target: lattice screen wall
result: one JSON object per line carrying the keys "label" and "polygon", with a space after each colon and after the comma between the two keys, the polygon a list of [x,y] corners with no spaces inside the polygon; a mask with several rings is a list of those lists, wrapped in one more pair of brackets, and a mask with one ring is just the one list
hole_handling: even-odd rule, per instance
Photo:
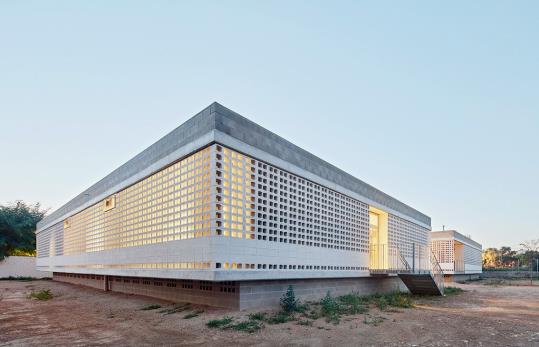
{"label": "lattice screen wall", "polygon": [[450,263],[454,262],[454,242],[451,240],[437,240],[431,242],[432,251],[436,257],[439,263]]}
{"label": "lattice screen wall", "polygon": [[427,246],[429,241],[429,236],[430,230],[424,227],[423,227],[399,217],[389,214],[388,221],[388,235],[390,246],[397,246],[403,255],[406,256],[411,257],[413,252],[413,245],[415,242],[416,246]]}

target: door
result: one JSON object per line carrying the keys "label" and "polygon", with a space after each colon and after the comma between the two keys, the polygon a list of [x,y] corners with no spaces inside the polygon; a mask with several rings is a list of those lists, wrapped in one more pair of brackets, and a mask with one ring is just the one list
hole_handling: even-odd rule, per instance
{"label": "door", "polygon": [[375,208],[371,207],[369,209],[369,247],[370,251],[369,256],[369,266],[370,270],[388,270],[389,263],[388,256],[388,228],[387,224],[388,214],[385,212]]}

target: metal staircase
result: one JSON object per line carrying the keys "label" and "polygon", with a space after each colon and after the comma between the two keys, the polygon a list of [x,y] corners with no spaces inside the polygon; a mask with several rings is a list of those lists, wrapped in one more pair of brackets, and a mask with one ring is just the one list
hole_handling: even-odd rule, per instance
{"label": "metal staircase", "polygon": [[443,272],[434,254],[428,246],[412,244],[408,252],[408,258],[403,254],[398,246],[376,245],[371,245],[370,264],[370,269],[371,275],[378,276],[382,275],[397,274],[412,294],[439,295],[444,295],[444,277]]}

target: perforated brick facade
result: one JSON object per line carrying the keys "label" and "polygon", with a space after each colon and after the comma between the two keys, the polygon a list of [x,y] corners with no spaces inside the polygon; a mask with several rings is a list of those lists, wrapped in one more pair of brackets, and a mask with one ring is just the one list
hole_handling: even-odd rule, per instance
{"label": "perforated brick facade", "polygon": [[[204,300],[211,303],[214,292],[206,288],[221,288],[221,283],[234,283],[234,289],[258,281],[298,281],[316,279],[318,284],[330,281],[354,281],[360,277],[369,278],[369,208],[383,210],[388,216],[388,244],[400,248],[404,255],[410,255],[412,244],[428,245],[431,219],[368,185],[348,175],[238,115],[214,104],[128,163],[89,189],[85,199],[79,196],[40,223],[37,232],[38,269],[55,272],[55,278],[81,284],[95,279],[90,276],[107,276],[120,279],[108,282],[111,290],[137,293],[165,298],[199,300],[176,286],[183,281],[196,281],[202,283],[199,290],[213,293]],[[158,284],[160,279],[169,284],[161,286],[144,287],[140,281],[153,281]],[[366,283],[374,290],[376,279],[353,282],[360,286]],[[159,144],[166,150],[166,155],[159,155]],[[61,273],[78,274],[83,277],[62,276]],[[175,137],[189,134],[191,141]],[[282,152],[280,156],[275,156],[275,148]],[[183,131],[188,126],[193,132]]]}
{"label": "perforated brick facade", "polygon": [[453,230],[445,231],[433,231],[431,234],[431,248],[439,263],[442,269],[446,275],[461,274],[476,274],[482,272],[482,248],[480,244],[470,238],[463,235]]}

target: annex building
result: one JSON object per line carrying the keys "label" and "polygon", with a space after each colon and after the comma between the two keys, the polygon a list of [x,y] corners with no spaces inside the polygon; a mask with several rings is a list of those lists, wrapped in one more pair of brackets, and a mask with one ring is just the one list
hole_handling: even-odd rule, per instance
{"label": "annex building", "polygon": [[[365,293],[389,291],[403,287],[403,282],[394,273],[413,258],[417,249],[429,246],[431,225],[429,217],[217,103],[213,103],[196,115],[38,223],[37,232],[37,266],[39,270],[52,271],[54,280],[81,284],[105,290],[147,295],[166,299],[242,309],[276,304],[290,283],[300,297],[314,299],[323,296],[328,290],[337,295],[354,291]],[[354,152],[354,160],[361,160],[361,154]]]}
{"label": "annex building", "polygon": [[433,231],[431,234],[431,248],[439,263],[446,277],[450,279],[455,279],[469,277],[464,275],[476,275],[482,273],[482,245],[468,237],[463,235],[455,230],[445,230],[443,231]]}

